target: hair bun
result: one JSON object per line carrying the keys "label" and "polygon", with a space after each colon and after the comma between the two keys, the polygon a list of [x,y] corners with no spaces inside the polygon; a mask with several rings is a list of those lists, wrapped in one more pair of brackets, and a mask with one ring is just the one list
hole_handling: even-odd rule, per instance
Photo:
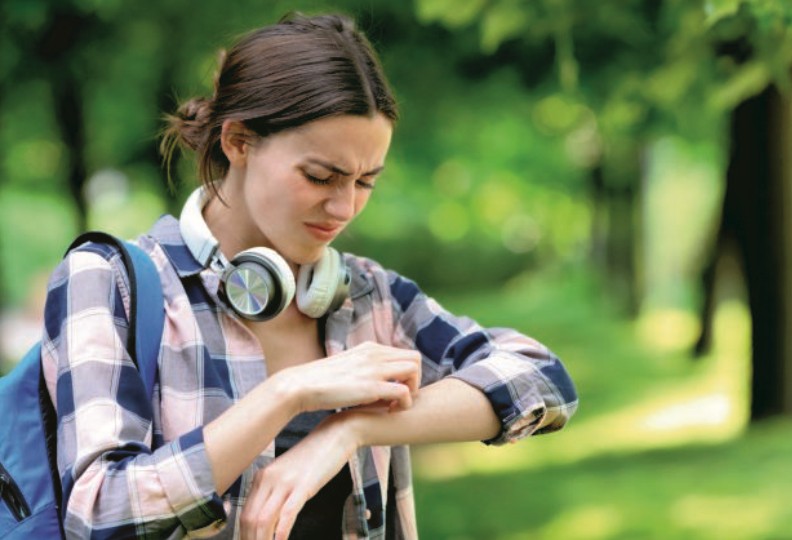
{"label": "hair bun", "polygon": [[210,122],[213,109],[213,101],[202,97],[198,97],[189,100],[181,105],[174,115],[167,117],[169,127],[166,131],[166,137],[171,140],[168,144],[175,144],[195,150],[200,147],[206,135],[207,127]]}
{"label": "hair bun", "polygon": [[170,181],[170,165],[173,152],[176,147],[187,148],[194,151],[200,148],[206,138],[207,128],[210,122],[213,109],[213,101],[205,98],[200,97],[191,99],[181,105],[175,114],[164,116],[166,124],[161,137],[160,151],[164,157],[169,179]]}
{"label": "hair bun", "polygon": [[208,99],[200,97],[191,99],[180,106],[177,112],[177,116],[184,122],[195,123],[199,125],[205,125],[211,116],[212,102]]}

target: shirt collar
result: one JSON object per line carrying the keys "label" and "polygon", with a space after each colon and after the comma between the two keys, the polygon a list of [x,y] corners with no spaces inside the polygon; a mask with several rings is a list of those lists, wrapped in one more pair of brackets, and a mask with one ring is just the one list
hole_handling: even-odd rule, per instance
{"label": "shirt collar", "polygon": [[164,215],[155,223],[148,234],[160,245],[172,264],[178,275],[182,278],[197,274],[205,268],[194,256],[185,243],[180,231],[178,219],[170,215]]}

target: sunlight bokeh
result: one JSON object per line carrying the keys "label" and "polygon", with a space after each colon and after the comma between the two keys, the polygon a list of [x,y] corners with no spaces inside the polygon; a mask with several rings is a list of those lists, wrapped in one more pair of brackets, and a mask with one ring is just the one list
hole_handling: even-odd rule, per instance
{"label": "sunlight bokeh", "polygon": [[[719,304],[714,321],[714,346],[710,355],[700,361],[684,379],[657,384],[628,405],[613,411],[595,415],[589,419],[574,420],[573,429],[548,437],[540,437],[524,444],[492,449],[474,445],[425,447],[416,451],[417,474],[426,479],[446,479],[477,473],[489,473],[543,467],[550,463],[574,462],[602,454],[625,453],[697,443],[712,443],[731,439],[743,431],[747,422],[750,343],[750,319],[745,305],[734,299]],[[677,330],[674,324],[659,327],[673,333]],[[643,333],[637,324],[635,334],[638,340]],[[586,395],[584,387],[581,392],[581,403],[585,404]]]}

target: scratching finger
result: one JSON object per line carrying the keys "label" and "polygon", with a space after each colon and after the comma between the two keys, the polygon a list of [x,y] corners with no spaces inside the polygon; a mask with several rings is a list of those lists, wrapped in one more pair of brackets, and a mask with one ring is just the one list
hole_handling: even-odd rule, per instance
{"label": "scratching finger", "polygon": [[412,407],[412,395],[408,386],[400,382],[389,382],[387,396],[385,399],[390,399],[389,410],[406,410]]}
{"label": "scratching finger", "polygon": [[281,515],[283,505],[286,498],[286,493],[281,491],[273,491],[260,511],[259,517],[259,523],[257,540],[272,540],[274,532]]}
{"label": "scratching finger", "polygon": [[289,535],[299,513],[304,504],[306,498],[296,493],[293,493],[283,505],[281,509],[279,518],[275,532],[275,540],[288,540]]}
{"label": "scratching finger", "polygon": [[248,492],[248,496],[241,513],[240,520],[242,525],[241,536],[242,540],[253,540],[258,538],[258,528],[260,510],[265,503],[272,488],[263,483],[263,471],[258,471],[255,476]]}

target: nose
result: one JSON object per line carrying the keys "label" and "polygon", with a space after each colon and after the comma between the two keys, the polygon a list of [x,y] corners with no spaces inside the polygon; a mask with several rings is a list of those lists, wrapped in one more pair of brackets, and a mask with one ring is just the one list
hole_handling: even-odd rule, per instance
{"label": "nose", "polygon": [[332,191],[326,200],[324,206],[325,210],[333,219],[344,222],[348,222],[354,218],[356,211],[356,195],[354,182],[343,182]]}

